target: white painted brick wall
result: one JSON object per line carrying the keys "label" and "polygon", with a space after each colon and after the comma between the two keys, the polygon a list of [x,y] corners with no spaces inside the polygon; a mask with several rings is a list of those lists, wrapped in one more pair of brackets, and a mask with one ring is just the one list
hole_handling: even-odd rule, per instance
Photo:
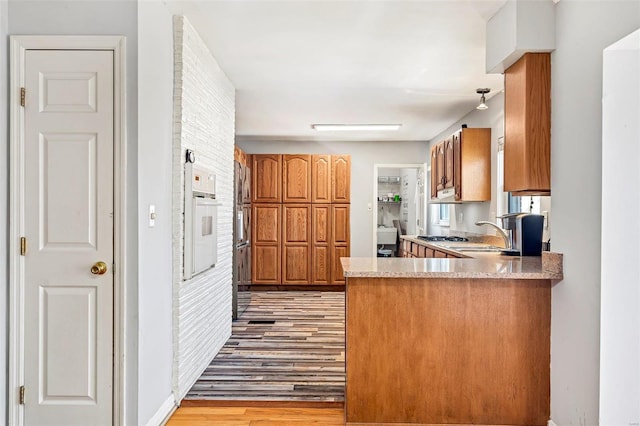
{"label": "white painted brick wall", "polygon": [[[175,70],[174,97],[173,196],[173,215],[174,349],[174,392],[180,401],[230,336],[231,332],[232,274],[232,221],[235,112],[235,89],[188,20],[180,15],[174,18]],[[215,170],[217,198],[222,204],[218,209],[218,262],[214,268],[187,281],[183,281],[184,197],[184,179],[183,168],[186,149],[192,149],[196,154],[196,165]]]}

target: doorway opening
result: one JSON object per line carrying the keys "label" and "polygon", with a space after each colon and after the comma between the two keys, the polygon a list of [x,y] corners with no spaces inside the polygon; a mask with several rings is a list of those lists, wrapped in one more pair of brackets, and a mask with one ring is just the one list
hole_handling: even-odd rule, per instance
{"label": "doorway opening", "polygon": [[374,257],[397,257],[400,241],[400,235],[420,235],[426,233],[426,203],[427,199],[425,193],[426,163],[418,164],[374,164],[373,198],[372,202],[373,210],[373,242],[372,253]]}

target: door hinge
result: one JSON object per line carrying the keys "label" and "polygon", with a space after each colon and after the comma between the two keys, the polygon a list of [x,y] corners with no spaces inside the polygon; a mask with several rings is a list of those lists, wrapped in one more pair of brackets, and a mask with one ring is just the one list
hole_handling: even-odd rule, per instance
{"label": "door hinge", "polygon": [[25,403],[25,386],[20,386],[19,391],[19,403],[20,405],[24,405]]}
{"label": "door hinge", "polygon": [[20,103],[23,108],[25,105],[26,89],[23,87],[21,87],[20,92]]}
{"label": "door hinge", "polygon": [[21,237],[20,240],[20,252],[21,256],[25,256],[27,252],[27,241],[25,237]]}

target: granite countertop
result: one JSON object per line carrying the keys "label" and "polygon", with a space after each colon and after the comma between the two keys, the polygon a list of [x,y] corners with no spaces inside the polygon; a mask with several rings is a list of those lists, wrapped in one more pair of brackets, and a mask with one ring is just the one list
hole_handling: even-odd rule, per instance
{"label": "granite countertop", "polygon": [[541,257],[517,257],[505,256],[498,253],[474,253],[465,253],[468,258],[381,258],[341,258],[345,277],[428,278],[460,278],[523,279],[548,279],[557,281],[563,279],[562,253],[544,252]]}

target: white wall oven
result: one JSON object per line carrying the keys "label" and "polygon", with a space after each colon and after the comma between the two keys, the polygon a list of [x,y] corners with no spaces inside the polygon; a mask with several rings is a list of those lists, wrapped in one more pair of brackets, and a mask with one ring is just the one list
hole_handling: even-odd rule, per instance
{"label": "white wall oven", "polygon": [[184,250],[184,280],[190,279],[195,275],[214,267],[217,261],[217,208],[218,204],[215,193],[215,175],[213,171],[198,167],[189,162],[189,155],[185,167],[185,217]]}

